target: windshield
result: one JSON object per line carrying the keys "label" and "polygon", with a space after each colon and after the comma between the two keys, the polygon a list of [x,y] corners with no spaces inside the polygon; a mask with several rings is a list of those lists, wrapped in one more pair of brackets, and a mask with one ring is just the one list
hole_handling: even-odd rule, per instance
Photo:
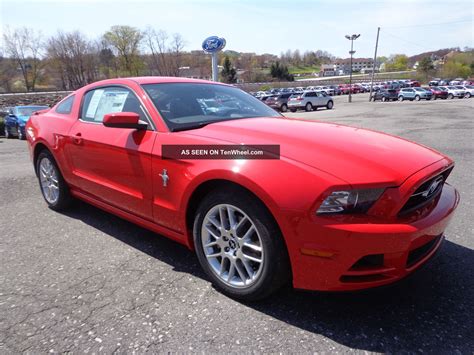
{"label": "windshield", "polygon": [[46,106],[30,106],[28,107],[17,107],[17,114],[20,116],[31,116],[34,112],[45,109],[50,108]]}
{"label": "windshield", "polygon": [[237,88],[218,84],[190,83],[162,83],[160,84],[145,84],[143,87],[150,97],[171,131],[175,131],[191,129],[202,127],[208,124],[222,121],[258,117],[281,117],[281,115],[254,97]]}

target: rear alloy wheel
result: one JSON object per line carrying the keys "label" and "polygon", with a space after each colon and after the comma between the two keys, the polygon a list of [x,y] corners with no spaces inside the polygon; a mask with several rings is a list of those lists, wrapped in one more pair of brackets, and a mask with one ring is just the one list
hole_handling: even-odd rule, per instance
{"label": "rear alloy wheel", "polygon": [[212,193],[206,196],[199,207],[195,217],[193,233],[196,252],[201,265],[217,289],[234,298],[250,301],[262,299],[268,296],[290,280],[290,268],[286,248],[279,230],[272,218],[261,203],[245,191],[236,188]]}
{"label": "rear alloy wheel", "polygon": [[326,106],[327,109],[332,109],[334,105],[333,101],[328,101],[327,105]]}
{"label": "rear alloy wheel", "polygon": [[416,95],[414,99],[416,100],[414,101],[420,101],[420,99],[421,99],[419,95]]}
{"label": "rear alloy wheel", "polygon": [[43,150],[39,155],[37,161],[36,169],[39,182],[43,196],[50,209],[57,210],[62,210],[69,206],[72,200],[69,190],[69,188],[64,180],[58,167],[53,157],[49,151]]}
{"label": "rear alloy wheel", "polygon": [[465,97],[468,98],[470,98],[472,96],[470,92],[469,92],[467,93],[466,93]]}
{"label": "rear alloy wheel", "polygon": [[454,95],[452,94],[448,94],[448,99],[453,99],[454,97]]}
{"label": "rear alloy wheel", "polygon": [[384,102],[388,101],[387,100],[387,99],[384,95],[382,98],[383,103]]}
{"label": "rear alloy wheel", "polygon": [[10,133],[7,127],[5,125],[4,130],[4,134],[6,139],[12,138],[11,137]]}
{"label": "rear alloy wheel", "polygon": [[288,108],[286,104],[282,104],[280,108],[280,111],[283,112],[287,112],[288,110]]}
{"label": "rear alloy wheel", "polygon": [[313,109],[313,107],[311,103],[309,101],[305,106],[305,111],[308,112],[312,111]]}
{"label": "rear alloy wheel", "polygon": [[22,132],[21,133],[21,128],[19,127],[17,127],[18,138],[19,140],[23,140],[25,138]]}
{"label": "rear alloy wheel", "polygon": [[404,97],[403,96],[399,96],[398,99],[400,101],[404,101]]}

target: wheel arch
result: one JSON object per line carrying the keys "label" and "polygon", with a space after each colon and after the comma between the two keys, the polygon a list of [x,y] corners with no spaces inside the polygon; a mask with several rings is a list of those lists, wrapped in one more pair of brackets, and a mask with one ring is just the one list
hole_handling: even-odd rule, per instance
{"label": "wheel arch", "polygon": [[234,189],[244,191],[254,198],[264,207],[282,235],[283,240],[288,253],[288,247],[283,234],[283,227],[279,224],[274,212],[274,206],[268,206],[273,205],[273,201],[270,201],[268,196],[262,196],[262,193],[257,193],[248,187],[240,183],[224,178],[220,178],[218,179],[210,179],[202,182],[193,189],[187,200],[185,211],[185,220],[187,232],[188,246],[192,249],[194,249],[193,232],[194,217],[200,202],[205,196],[213,191],[228,189]]}
{"label": "wheel arch", "polygon": [[38,173],[37,170],[37,160],[39,156],[39,155],[42,151],[46,150],[54,156],[50,149],[47,146],[47,145],[41,142],[39,142],[35,144],[33,152],[33,163],[36,175]]}

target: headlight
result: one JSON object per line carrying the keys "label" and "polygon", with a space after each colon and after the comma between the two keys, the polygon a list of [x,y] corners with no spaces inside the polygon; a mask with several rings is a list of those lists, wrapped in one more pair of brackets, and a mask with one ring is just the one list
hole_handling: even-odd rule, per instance
{"label": "headlight", "polygon": [[365,213],[383,193],[384,189],[358,189],[356,190],[336,191],[331,193],[321,204],[316,213],[319,214],[331,214],[354,213]]}

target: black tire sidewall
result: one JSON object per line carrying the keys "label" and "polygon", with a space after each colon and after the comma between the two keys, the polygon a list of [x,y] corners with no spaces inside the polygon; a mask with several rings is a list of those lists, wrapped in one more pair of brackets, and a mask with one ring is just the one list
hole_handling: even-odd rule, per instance
{"label": "black tire sidewall", "polygon": [[[231,190],[217,191],[206,196],[201,203],[197,211],[194,222],[193,232],[194,244],[197,256],[200,264],[217,289],[231,297],[248,301],[252,301],[259,300],[266,297],[284,284],[290,279],[291,271],[288,260],[286,249],[280,232],[277,226],[261,203],[244,190],[237,189]],[[264,250],[264,259],[261,274],[256,282],[246,289],[234,288],[224,283],[214,272],[211,268],[204,253],[201,238],[201,229],[204,218],[208,211],[217,204],[230,204],[244,211],[252,220],[260,236]]]}

